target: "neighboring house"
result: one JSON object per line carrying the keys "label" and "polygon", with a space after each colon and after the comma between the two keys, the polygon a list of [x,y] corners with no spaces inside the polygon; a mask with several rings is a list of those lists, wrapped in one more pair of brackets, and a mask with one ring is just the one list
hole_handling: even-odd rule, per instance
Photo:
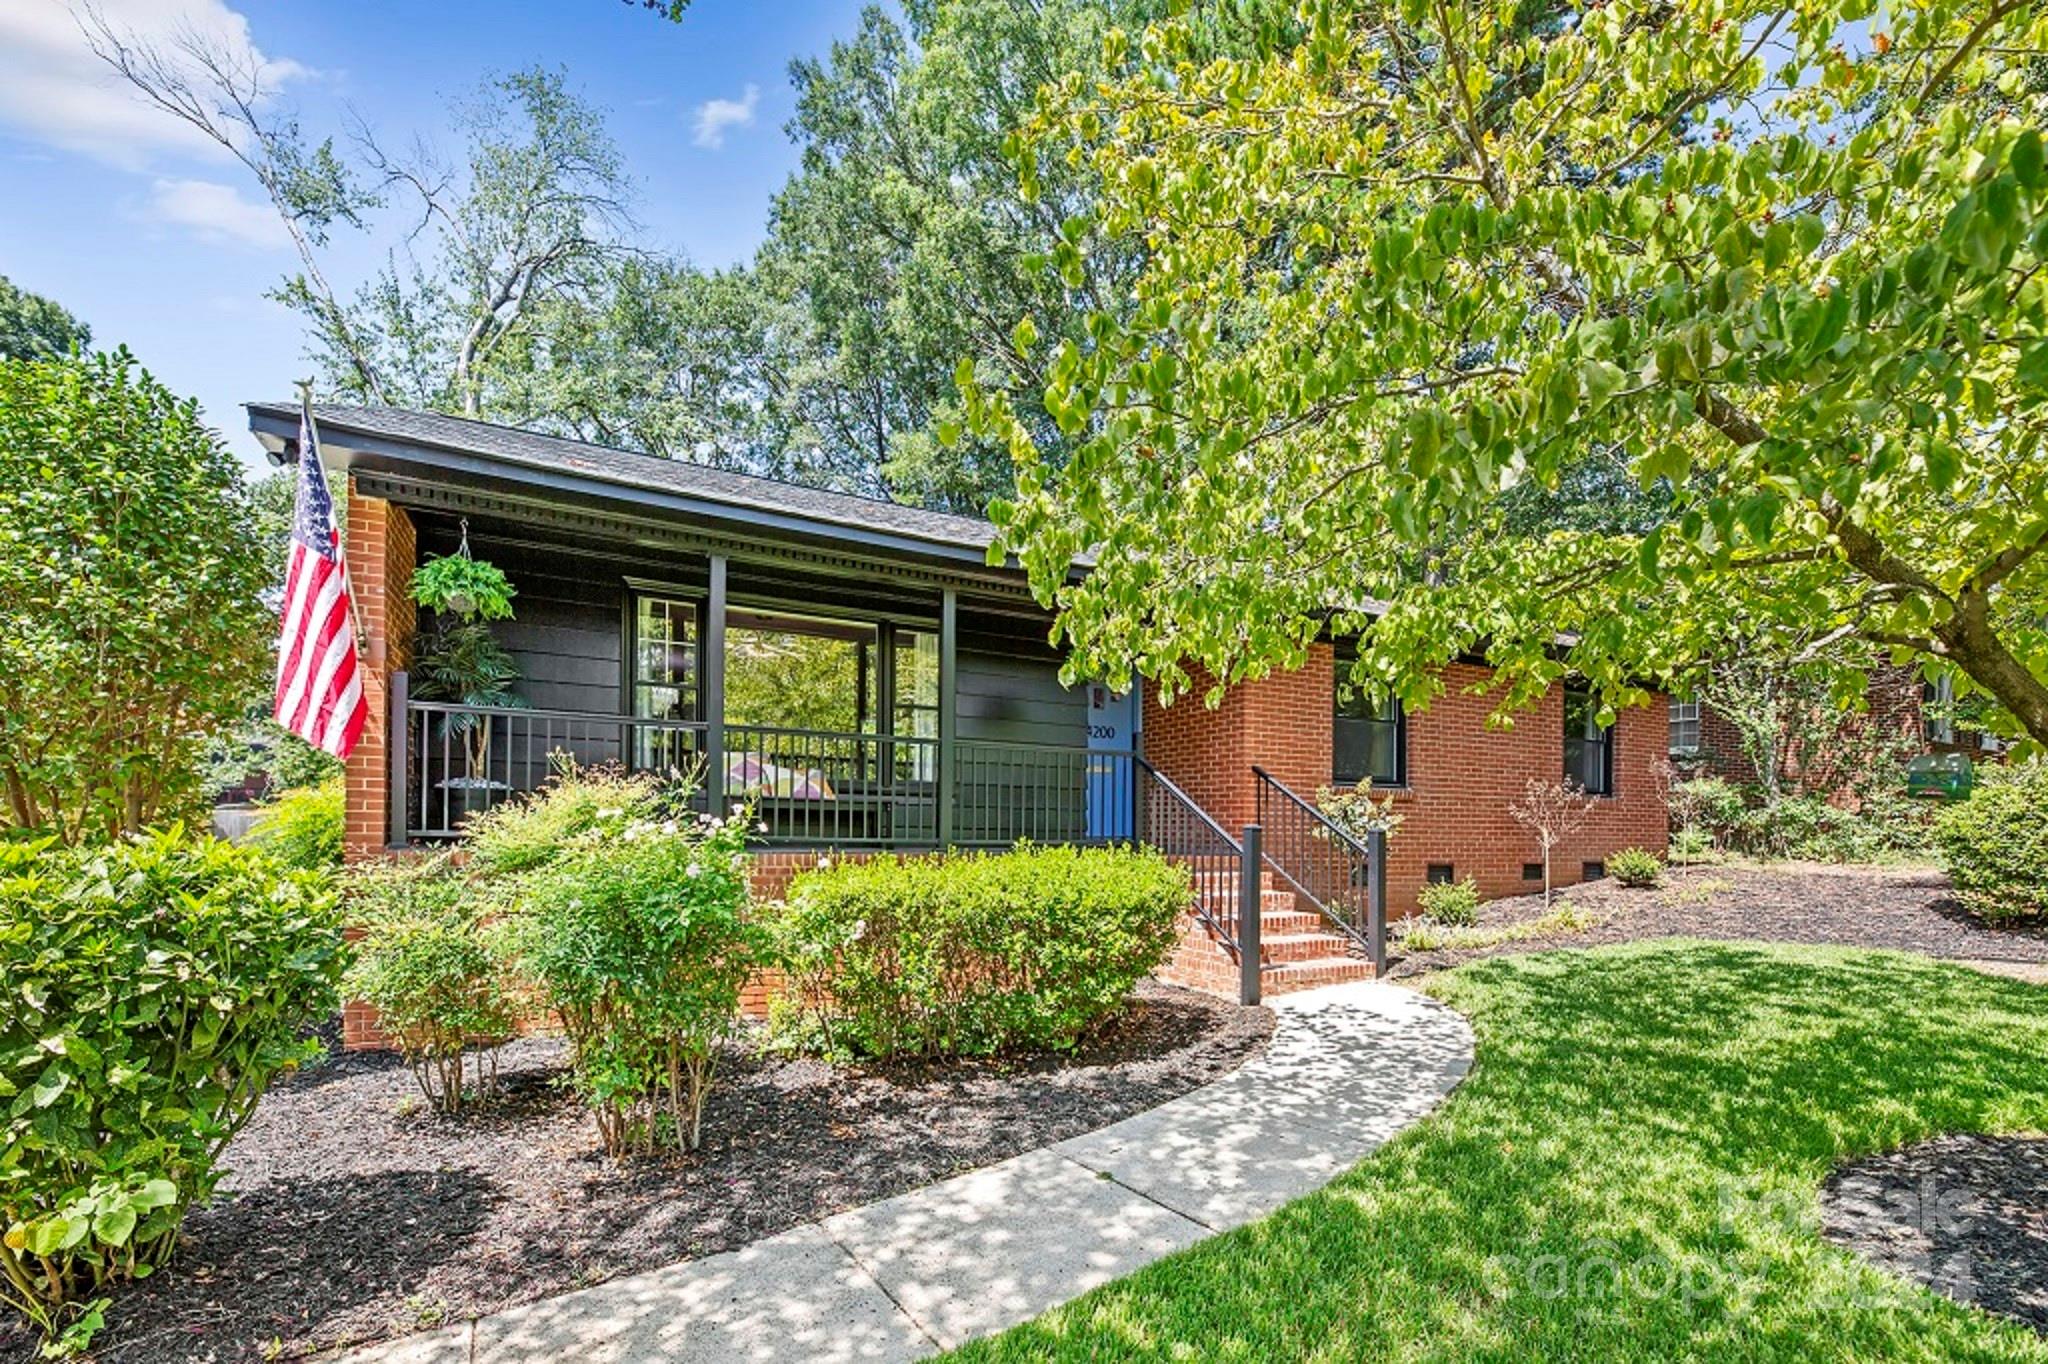
{"label": "neighboring house", "polygon": [[[1927,683],[1912,666],[1884,663],[1869,671],[1864,709],[1842,717],[1837,733],[1843,738],[1839,753],[1851,755],[1868,751],[1868,745],[1855,741],[1876,736],[1888,736],[1889,746],[1907,758],[1924,752],[1962,752],[1981,759],[1993,759],[2003,751],[1996,737],[1957,725],[1949,678]],[[1671,699],[1668,704],[1668,755],[1681,770],[1747,784],[1757,781],[1755,766],[1744,752],[1740,733],[1728,718],[1703,701]],[[1821,754],[1808,757],[1820,763],[1820,772],[1787,774],[1794,780],[1830,789],[1847,784],[1848,774],[1839,770],[1841,763]]]}
{"label": "neighboring house", "polygon": [[[1214,710],[1194,695],[1162,708],[1149,684],[1138,698],[1060,684],[1048,613],[1033,601],[1020,569],[987,565],[988,523],[448,417],[392,409],[316,408],[327,465],[348,475],[347,549],[377,716],[348,763],[347,851],[358,858],[455,836],[467,814],[544,781],[554,755],[702,773],[708,809],[750,796],[767,828],[756,888],[771,895],[822,852],[1144,839],[1193,866],[1204,910],[1174,968],[1178,978],[1220,989],[1233,981],[1239,833],[1257,817],[1266,820],[1262,951],[1270,989],[1370,974],[1375,937],[1361,921],[1367,880],[1355,854],[1312,810],[1318,787],[1367,783],[1390,792],[1404,817],[1384,867],[1387,909],[1405,913],[1426,880],[1473,877],[1486,895],[1515,893],[1542,879],[1535,840],[1507,814],[1528,779],[1577,778],[1599,797],[1592,821],[1553,860],[1560,882],[1577,881],[1622,846],[1663,847],[1667,818],[1651,772],[1667,746],[1662,700],[1600,730],[1585,699],[1559,689],[1505,730],[1487,728],[1488,700],[1464,694],[1484,669],[1453,665],[1447,693],[1421,715],[1377,714],[1337,686],[1335,646],[1318,644],[1303,669],[1234,687]],[[519,666],[521,708],[488,711],[413,697],[407,668],[421,626],[407,589],[417,561],[455,551],[465,531],[473,552],[506,570],[517,590],[515,618],[495,630]],[[251,404],[251,428],[274,455],[296,442],[296,405]]]}

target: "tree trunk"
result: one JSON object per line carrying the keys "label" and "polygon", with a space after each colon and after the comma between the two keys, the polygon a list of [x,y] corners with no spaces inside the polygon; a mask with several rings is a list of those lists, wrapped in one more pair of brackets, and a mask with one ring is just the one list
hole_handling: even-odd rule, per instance
{"label": "tree trunk", "polygon": [[1967,594],[1954,615],[1934,629],[1938,640],[1947,647],[1952,661],[2010,712],[2035,741],[2048,746],[2048,687],[2002,641],[1988,619],[1988,605],[1983,598]]}

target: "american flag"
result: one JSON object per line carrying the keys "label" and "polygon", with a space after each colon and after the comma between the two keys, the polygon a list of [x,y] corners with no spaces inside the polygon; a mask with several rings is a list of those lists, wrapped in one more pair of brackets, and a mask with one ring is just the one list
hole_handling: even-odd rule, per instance
{"label": "american flag", "polygon": [[321,749],[343,759],[353,749],[369,714],[358,657],[349,579],[309,411],[305,409],[300,423],[298,479],[282,615],[274,713],[278,724]]}

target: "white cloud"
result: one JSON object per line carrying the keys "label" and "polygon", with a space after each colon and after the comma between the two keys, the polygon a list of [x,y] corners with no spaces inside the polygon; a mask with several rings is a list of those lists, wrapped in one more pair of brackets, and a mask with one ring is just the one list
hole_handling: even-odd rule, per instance
{"label": "white cloud", "polygon": [[160,178],[153,182],[145,213],[152,219],[180,227],[206,242],[271,249],[289,246],[290,238],[270,205],[244,195],[233,186],[205,180]]}
{"label": "white cloud", "polygon": [[727,129],[750,127],[755,121],[760,92],[758,85],[750,83],[745,86],[741,100],[717,98],[705,102],[696,108],[693,140],[696,146],[714,149],[722,148]]}
{"label": "white cloud", "polygon": [[[174,117],[149,105],[91,51],[81,26],[85,11],[70,0],[0,0],[0,124],[46,145],[89,155],[127,169],[143,169],[156,154],[171,153],[218,155],[218,149]],[[222,0],[93,0],[93,7],[116,31],[165,48],[188,32],[210,38],[241,62],[253,63],[272,87],[308,73],[298,64],[265,56],[252,42],[247,19]]]}

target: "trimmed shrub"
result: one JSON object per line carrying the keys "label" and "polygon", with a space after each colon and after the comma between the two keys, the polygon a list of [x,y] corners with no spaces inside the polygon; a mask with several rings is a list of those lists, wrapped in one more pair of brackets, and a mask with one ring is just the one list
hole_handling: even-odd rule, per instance
{"label": "trimmed shrub", "polygon": [[879,857],[804,873],[794,880],[774,925],[798,1006],[831,1051],[881,1057],[983,1055],[1014,1048],[1071,1049],[1083,1034],[1125,1003],[1137,981],[1163,963],[1176,942],[1178,919],[1193,903],[1188,873],[1152,850],[1020,847],[1012,851],[917,858]]}
{"label": "trimmed shrub", "polygon": [[1622,886],[1637,889],[1652,888],[1658,886],[1664,866],[1654,854],[1643,849],[1630,847],[1619,851],[1605,860],[1605,868]]}
{"label": "trimmed shrub", "polygon": [[2007,767],[1984,765],[1978,769],[1975,790],[1967,800],[1944,807],[1934,821],[1934,839],[1961,900],[1970,908],[1991,921],[2048,916],[2048,763],[2037,761]]}
{"label": "trimmed shrub", "polygon": [[347,992],[378,1010],[378,1025],[408,1062],[424,1096],[439,1111],[458,1114],[464,1105],[466,1069],[474,1061],[476,1094],[488,1092],[495,1079],[494,1049],[515,1033],[520,1001],[508,984],[506,967],[480,925],[470,885],[446,857],[375,865],[351,875],[347,888],[351,919],[362,931],[346,981]]}
{"label": "trimmed shrub", "polygon": [[1457,882],[1433,882],[1425,884],[1418,893],[1417,902],[1424,916],[1439,925],[1455,927],[1471,926],[1477,922],[1480,897],[1474,880],[1469,877]]}
{"label": "trimmed shrub", "polygon": [[[519,968],[558,1014],[573,1045],[573,1081],[592,1109],[607,1151],[615,1156],[673,1146],[694,1150],[700,1142],[703,1105],[713,1083],[718,1046],[736,1026],[741,987],[763,960],[763,932],[748,920],[748,871],[742,820],[625,820],[605,806],[593,826],[568,840],[559,853],[509,886],[507,940]],[[583,800],[557,787],[534,804]],[[554,816],[531,811],[537,826]]]}
{"label": "trimmed shrub", "polygon": [[337,777],[318,785],[287,791],[264,809],[251,830],[251,841],[276,860],[292,867],[307,870],[324,870],[340,866],[343,856],[346,796],[343,778]]}
{"label": "trimmed shrub", "polygon": [[176,827],[93,849],[58,850],[47,841],[0,844],[0,1099],[7,1117],[0,1143],[0,1296],[49,1334],[79,1314],[66,1339],[75,1345],[97,1317],[92,1293],[115,1279],[144,1276],[169,1260],[185,1210],[214,1191],[219,1156],[274,1077],[320,1050],[301,1035],[306,1023],[336,1009],[345,949],[335,900],[323,877],[283,868],[256,850],[187,835]]}

